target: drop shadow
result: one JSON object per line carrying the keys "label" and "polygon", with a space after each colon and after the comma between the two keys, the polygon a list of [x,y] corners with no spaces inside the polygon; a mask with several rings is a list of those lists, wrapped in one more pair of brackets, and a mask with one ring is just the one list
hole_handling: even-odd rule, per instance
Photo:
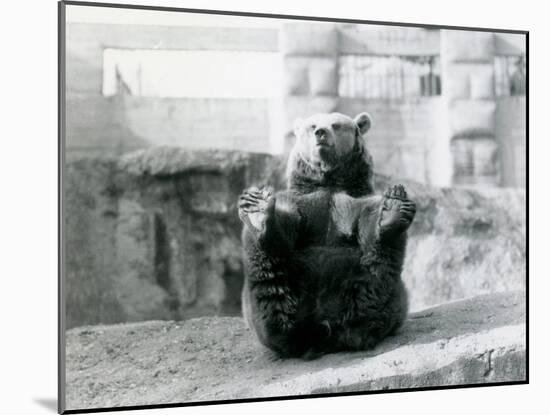
{"label": "drop shadow", "polygon": [[57,399],[53,398],[36,398],[35,397],[34,402],[43,407],[55,413],[57,413],[58,410]]}

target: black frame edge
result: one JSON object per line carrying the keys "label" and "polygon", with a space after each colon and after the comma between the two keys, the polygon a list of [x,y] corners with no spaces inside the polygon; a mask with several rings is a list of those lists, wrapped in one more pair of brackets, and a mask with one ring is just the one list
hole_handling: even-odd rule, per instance
{"label": "black frame edge", "polygon": [[65,314],[64,273],[65,269],[64,228],[63,224],[64,212],[63,174],[65,159],[65,116],[66,106],[65,95],[66,91],[65,84],[65,56],[66,39],[65,35],[66,25],[66,4],[63,0],[58,3],[58,115],[58,230],[58,382],[57,395],[58,413],[65,413],[66,409],[65,389],[66,379],[65,363],[66,359],[65,322]]}
{"label": "black frame edge", "polygon": [[526,301],[526,363],[526,382],[529,383],[529,296],[529,226],[529,121],[530,123],[529,114],[529,35],[529,31],[525,35],[526,50],[525,48],[526,70],[526,94],[525,98],[526,104],[525,108],[526,114],[526,123],[525,127],[526,139],[526,165],[525,187],[526,191],[526,272],[526,287],[525,291]]}
{"label": "black frame edge", "polygon": [[205,406],[229,404],[235,404],[255,402],[265,402],[308,399],[337,397],[354,396],[360,396],[382,394],[435,391],[450,390],[500,386],[505,386],[528,385],[528,380],[522,380],[520,381],[501,382],[455,385],[445,385],[433,387],[429,386],[425,387],[382,390],[343,392],[316,394],[302,395],[282,396],[262,398],[248,398],[228,400],[210,401],[201,401],[182,403],[176,403],[144,405],[84,409],[73,409],[64,411],[63,414],[78,414],[87,413],[114,412],[134,410],[162,409],[201,406]]}

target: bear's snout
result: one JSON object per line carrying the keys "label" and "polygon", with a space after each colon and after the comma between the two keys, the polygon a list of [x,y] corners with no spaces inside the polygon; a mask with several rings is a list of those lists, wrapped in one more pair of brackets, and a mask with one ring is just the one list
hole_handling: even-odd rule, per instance
{"label": "bear's snout", "polygon": [[329,133],[328,129],[321,127],[317,128],[314,132],[317,144],[319,145],[322,144],[327,144],[328,140]]}

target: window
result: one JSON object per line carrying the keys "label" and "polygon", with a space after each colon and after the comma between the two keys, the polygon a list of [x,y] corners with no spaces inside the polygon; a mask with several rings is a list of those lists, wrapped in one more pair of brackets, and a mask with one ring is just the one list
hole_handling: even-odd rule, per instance
{"label": "window", "polygon": [[483,185],[498,186],[500,181],[499,172],[498,145],[494,139],[490,138],[478,138],[474,139],[460,138],[455,138],[451,144],[451,148],[453,156],[453,168],[454,172],[453,183],[456,185]]}
{"label": "window", "polygon": [[280,85],[281,69],[280,58],[277,52],[194,51],[180,50],[132,50],[107,48],[104,52],[103,71],[103,94],[107,96],[118,94],[124,94],[138,96],[208,98],[268,98],[276,96],[281,89]]}
{"label": "window", "polygon": [[434,96],[441,94],[441,84],[439,56],[378,56],[348,55],[340,58],[340,73],[339,92],[340,96],[358,98],[378,98],[397,99],[409,97]]}
{"label": "window", "polygon": [[495,92],[497,96],[518,96],[525,95],[526,91],[526,63],[525,58],[522,54],[518,56],[496,56],[494,61],[495,75]]}

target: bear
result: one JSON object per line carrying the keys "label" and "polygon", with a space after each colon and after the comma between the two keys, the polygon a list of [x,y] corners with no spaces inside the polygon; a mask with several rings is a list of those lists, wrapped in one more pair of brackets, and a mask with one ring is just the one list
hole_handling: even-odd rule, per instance
{"label": "bear", "polygon": [[240,196],[238,202],[238,215],[243,224],[242,234],[244,277],[242,296],[243,315],[247,324],[255,333],[260,342],[281,358],[292,357],[312,359],[328,353],[367,350],[372,348],[402,325],[408,313],[408,296],[401,276],[407,241],[407,231],[416,213],[416,206],[402,185],[391,186],[381,196],[374,193],[372,157],[366,147],[365,135],[372,123],[369,113],[361,113],[354,118],[338,113],[312,115],[304,120],[297,120],[294,127],[296,141],[289,155],[287,166],[287,189],[276,193],[270,187],[246,189]]}

